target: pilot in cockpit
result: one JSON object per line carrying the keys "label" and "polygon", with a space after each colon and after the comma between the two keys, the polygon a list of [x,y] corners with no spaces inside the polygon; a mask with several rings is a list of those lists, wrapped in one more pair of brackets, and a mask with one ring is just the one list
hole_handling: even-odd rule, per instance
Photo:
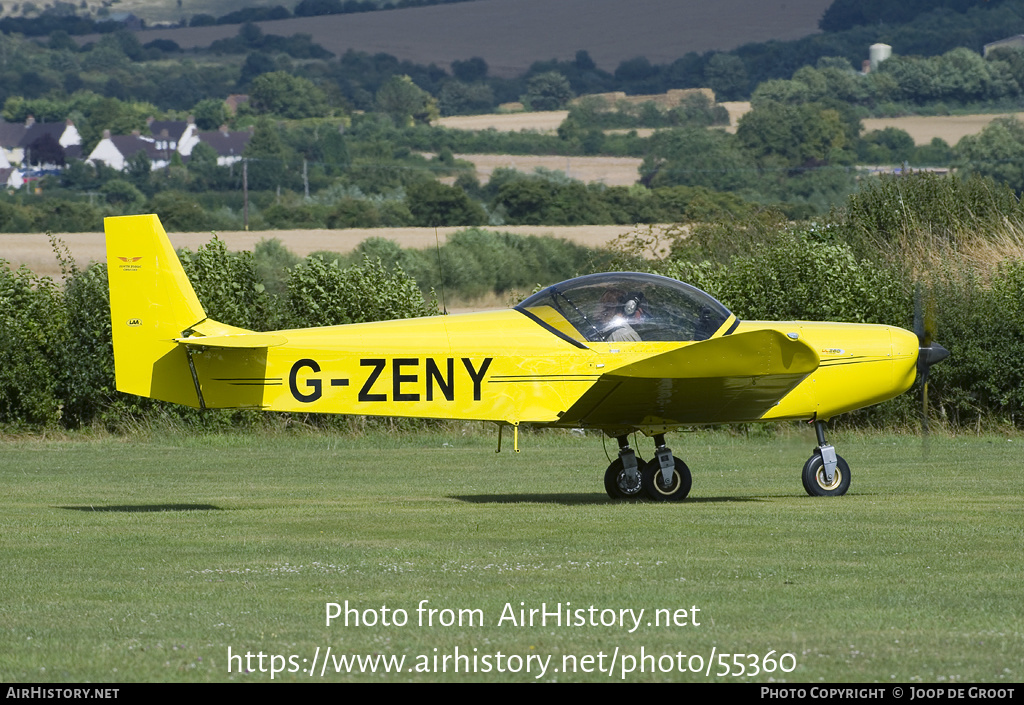
{"label": "pilot in cockpit", "polygon": [[642,322],[644,315],[644,308],[646,304],[646,298],[642,292],[626,292],[620,289],[613,288],[605,292],[600,299],[595,314],[601,334],[606,342],[641,342],[641,337],[630,324]]}

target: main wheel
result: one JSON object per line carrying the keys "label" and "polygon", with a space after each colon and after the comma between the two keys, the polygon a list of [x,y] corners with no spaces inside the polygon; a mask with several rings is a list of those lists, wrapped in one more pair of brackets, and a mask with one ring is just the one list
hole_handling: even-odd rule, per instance
{"label": "main wheel", "polygon": [[674,458],[675,466],[670,483],[666,486],[657,458],[653,458],[644,468],[642,473],[643,481],[643,488],[648,497],[656,501],[680,501],[686,498],[692,486],[692,477],[688,466],[678,458]]}
{"label": "main wheel", "polygon": [[638,457],[637,461],[638,465],[636,478],[632,483],[626,474],[623,462],[620,458],[613,461],[606,470],[604,480],[606,492],[613,499],[631,499],[642,495],[643,490],[641,477],[645,462]]}
{"label": "main wheel", "polygon": [[849,488],[851,480],[850,467],[841,456],[837,456],[837,464],[831,484],[826,481],[824,462],[820,454],[816,452],[805,464],[802,473],[802,479],[806,492],[812,496],[840,496],[845,494]]}

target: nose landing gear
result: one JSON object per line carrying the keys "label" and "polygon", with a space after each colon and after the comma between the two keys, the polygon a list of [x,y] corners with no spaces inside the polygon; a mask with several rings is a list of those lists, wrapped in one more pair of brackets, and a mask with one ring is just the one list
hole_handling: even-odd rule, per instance
{"label": "nose landing gear", "polygon": [[849,465],[842,457],[837,455],[833,446],[826,441],[824,432],[825,422],[815,419],[813,422],[818,443],[811,456],[803,467],[802,476],[803,485],[809,496],[840,496],[846,493],[850,486],[851,478]]}

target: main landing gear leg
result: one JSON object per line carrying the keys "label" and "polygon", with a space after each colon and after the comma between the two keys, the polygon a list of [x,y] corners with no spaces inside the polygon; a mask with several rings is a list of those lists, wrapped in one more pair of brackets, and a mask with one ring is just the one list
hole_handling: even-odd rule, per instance
{"label": "main landing gear leg", "polygon": [[646,465],[643,471],[643,489],[650,498],[656,501],[680,501],[688,495],[692,485],[692,477],[689,469],[683,461],[674,457],[671,450],[665,444],[664,434],[656,434],[654,438],[656,447],[655,457]]}
{"label": "main landing gear leg", "polygon": [[833,446],[826,441],[825,434],[825,421],[813,420],[818,445],[804,466],[802,473],[802,479],[805,490],[810,496],[839,496],[845,494],[849,487],[851,479],[849,466],[843,458],[837,455]]}
{"label": "main landing gear leg", "polygon": [[643,489],[641,474],[641,467],[646,465],[643,461],[638,459],[635,453],[628,443],[628,436],[624,435],[617,438],[619,446],[619,457],[608,466],[605,475],[605,486],[607,494],[613,499],[628,499],[640,496]]}

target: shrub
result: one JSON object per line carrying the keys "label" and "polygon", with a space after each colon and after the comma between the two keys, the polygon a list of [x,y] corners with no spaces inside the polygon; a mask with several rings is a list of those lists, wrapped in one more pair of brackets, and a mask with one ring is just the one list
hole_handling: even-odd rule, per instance
{"label": "shrub", "polygon": [[59,381],[63,360],[63,346],[67,336],[67,320],[60,289],[52,279],[35,275],[24,266],[12,271],[5,260],[0,260],[0,423],[13,425],[46,426],[57,424],[62,415],[63,403],[59,396]]}
{"label": "shrub", "polygon": [[366,258],[359,264],[344,268],[340,267],[337,260],[329,262],[321,257],[310,256],[293,269],[288,285],[287,315],[290,327],[324,326],[431,315],[437,313],[436,304],[427,303],[414,281],[399,269],[391,272],[380,261]]}

